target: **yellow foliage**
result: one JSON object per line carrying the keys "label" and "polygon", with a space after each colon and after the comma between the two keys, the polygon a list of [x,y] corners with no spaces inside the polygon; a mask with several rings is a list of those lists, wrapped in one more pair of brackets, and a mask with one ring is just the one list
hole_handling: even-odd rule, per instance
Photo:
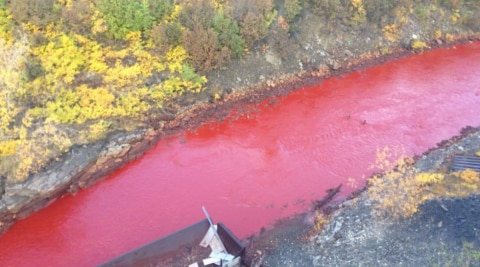
{"label": "yellow foliage", "polygon": [[116,114],[122,116],[135,117],[139,117],[151,108],[148,103],[143,100],[148,97],[150,91],[146,88],[140,88],[135,90],[134,90],[123,95],[119,98],[116,99]]}
{"label": "yellow foliage", "polygon": [[453,9],[453,13],[450,17],[451,21],[455,23],[459,21],[461,17],[460,12],[460,10],[459,9],[455,9],[454,11]]}
{"label": "yellow foliage", "polygon": [[382,150],[377,150],[377,156],[375,164],[372,164],[373,168],[383,171],[382,175],[376,175],[369,179],[368,183],[369,185],[367,193],[369,199],[372,203],[372,210],[375,215],[383,217],[401,218],[408,217],[417,212],[420,204],[433,197],[427,186],[433,184],[440,183],[443,179],[443,175],[435,173],[420,173],[411,165],[414,159],[403,156],[404,152],[400,152],[396,149],[393,151],[387,147]]}
{"label": "yellow foliage", "polygon": [[437,39],[438,39],[442,38],[442,31],[440,30],[436,30],[434,33],[434,38]]}
{"label": "yellow foliage", "polygon": [[9,43],[13,40],[12,29],[12,16],[8,11],[8,10],[0,8],[0,38],[4,39],[5,43]]}
{"label": "yellow foliage", "polygon": [[465,182],[469,184],[476,184],[480,183],[480,180],[478,172],[475,171],[470,169],[467,169],[463,171],[455,174],[456,175],[462,179]]}
{"label": "yellow foliage", "polygon": [[412,6],[408,6],[400,5],[395,8],[394,13],[396,18],[397,24],[401,25],[399,26],[406,25],[408,22],[408,16],[413,12],[413,8]]}
{"label": "yellow foliage", "polygon": [[351,0],[351,5],[358,10],[364,10],[361,12],[365,12],[363,4],[363,0]]}
{"label": "yellow foliage", "polygon": [[366,11],[364,7],[363,0],[350,0],[350,5],[351,5],[350,9],[352,13],[353,11],[353,15],[351,19],[353,25],[357,25],[365,22],[366,20]]}
{"label": "yellow foliage", "polygon": [[329,221],[329,217],[317,211],[316,212],[316,213],[314,225],[314,230],[317,232],[323,229],[324,225],[328,223]]}
{"label": "yellow foliage", "polygon": [[81,130],[80,130],[78,139],[78,143],[80,144],[84,144],[94,142],[104,138],[109,131],[111,124],[110,122],[104,120],[100,120],[96,122]]}
{"label": "yellow foliage", "polygon": [[[93,1],[90,5],[91,10],[95,10],[91,20],[91,29],[93,36],[70,33],[60,28],[63,23],[52,23],[45,27],[40,28],[32,23],[24,23],[17,26],[25,31],[30,40],[35,40],[35,47],[30,48],[25,40],[6,39],[4,32],[0,32],[0,51],[3,55],[0,70],[0,137],[0,155],[6,164],[0,164],[0,175],[8,173],[11,180],[22,181],[62,154],[74,144],[82,144],[99,140],[109,133],[113,119],[138,118],[141,122],[153,107],[161,107],[164,100],[189,92],[199,92],[204,89],[206,78],[197,74],[193,68],[187,65],[188,53],[182,46],[173,47],[164,55],[157,55],[152,40],[143,40],[140,32],[131,32],[126,35],[124,41],[112,45],[101,42],[107,29],[105,19],[95,6],[97,2]],[[10,26],[10,13],[0,9],[0,30]],[[167,15],[166,21],[177,21],[181,10],[181,4],[175,4],[171,13]],[[55,0],[55,7],[61,9],[71,9],[76,0]],[[32,59],[27,83],[25,60],[27,55]],[[226,0],[216,0],[217,8],[221,9]],[[21,105],[18,100],[28,100],[28,105]],[[160,82],[159,73],[168,78]],[[115,127],[123,127],[116,120]],[[10,53],[12,58],[4,57]]]}
{"label": "yellow foliage", "polygon": [[[114,50],[106,49],[105,54],[106,60],[115,62],[114,65],[106,69],[104,77],[104,82],[108,84],[116,91],[128,91],[143,85],[144,80],[152,75],[153,71],[161,71],[165,69],[165,66],[160,58],[149,53],[146,49],[141,38],[140,32],[132,32],[127,35],[128,46],[124,49]],[[172,57],[170,60],[178,60],[181,52],[181,50],[175,50],[174,53],[168,54]],[[186,53],[184,49],[183,52],[184,58],[180,57],[182,61],[186,58]],[[130,64],[124,64],[123,60],[127,60],[131,62]],[[175,66],[176,62],[172,62],[172,66]],[[169,59],[167,55],[167,61]]]}
{"label": "yellow foliage", "polygon": [[91,9],[94,10],[95,10],[91,20],[92,20],[92,25],[91,32],[96,35],[99,34],[105,33],[107,31],[108,27],[107,27],[105,19],[104,19],[102,14],[92,3],[91,5]]}
{"label": "yellow foliage", "polygon": [[57,2],[61,5],[66,6],[64,7],[70,8],[72,6],[72,2],[75,0],[57,0]]}
{"label": "yellow foliage", "polygon": [[23,76],[25,70],[26,54],[29,49],[26,38],[23,38],[7,44],[6,40],[0,37],[0,133],[9,131],[13,119],[20,111],[19,106],[14,99],[21,91],[24,85]]}
{"label": "yellow foliage", "polygon": [[160,61],[162,60],[158,57],[153,55],[144,49],[140,49],[133,51],[133,55],[136,59],[136,63],[140,66],[141,69],[141,73],[144,78],[149,77],[152,73],[153,71],[157,71],[159,72],[165,70],[165,65]]}
{"label": "yellow foliage", "polygon": [[140,76],[142,72],[141,67],[137,64],[127,67],[125,67],[121,61],[117,59],[114,67],[108,69],[104,77],[104,81],[106,84],[110,84],[117,90],[121,90],[126,87],[130,88],[134,88],[142,82],[141,77]]}
{"label": "yellow foliage", "polygon": [[368,181],[369,185],[367,192],[368,197],[372,204],[372,209],[373,213],[379,216],[397,218],[407,217],[418,211],[418,206],[427,200],[432,199],[438,196],[453,196],[451,197],[465,196],[473,192],[478,192],[480,183],[479,173],[468,169],[464,171],[451,174],[435,173],[420,173],[411,165],[412,161],[401,156],[399,161],[391,156],[397,154],[392,152],[389,148],[377,151],[377,159],[373,167],[378,168],[384,172],[380,175],[375,175]]}
{"label": "yellow foliage", "polygon": [[93,89],[85,85],[80,85],[75,91],[65,90],[61,90],[55,99],[46,103],[46,109],[48,116],[47,121],[52,121],[57,123],[78,124],[84,123],[85,121],[103,118],[107,118],[114,115],[114,108],[115,96],[107,89],[102,87]]}
{"label": "yellow foliage", "polygon": [[107,89],[102,87],[93,89],[86,86],[87,85],[83,85],[79,87],[78,86],[77,90],[79,97],[78,105],[81,110],[80,117],[77,122],[80,123],[87,120],[93,120],[101,118],[107,118],[113,115],[113,105],[115,100],[115,96]]}
{"label": "yellow foliage", "polygon": [[445,35],[445,39],[447,42],[451,42],[455,41],[455,36],[453,34],[447,33]]}
{"label": "yellow foliage", "polygon": [[428,46],[425,42],[418,40],[414,40],[411,45],[411,47],[414,51],[419,52],[423,52],[424,50],[424,49],[428,48]]}
{"label": "yellow foliage", "polygon": [[28,22],[22,24],[24,31],[33,35],[40,33],[40,28],[36,25],[32,23]]}
{"label": "yellow foliage", "polygon": [[103,74],[107,71],[108,67],[105,61],[106,57],[105,52],[101,45],[95,41],[91,40],[84,36],[78,34],[74,36],[76,41],[81,45],[84,51],[85,65],[86,70],[96,73]]}
{"label": "yellow foliage", "polygon": [[116,50],[106,49],[105,52],[105,57],[108,59],[122,59],[126,57],[129,53],[130,51],[127,49]]}
{"label": "yellow foliage", "polygon": [[215,9],[219,10],[223,10],[223,8],[226,2],[226,0],[212,0],[212,3],[215,8]]}
{"label": "yellow foliage", "polygon": [[[24,180],[32,173],[38,172],[42,168],[46,166],[50,161],[50,160],[58,157],[69,150],[72,144],[67,133],[52,125],[47,123],[32,132],[30,138],[20,138],[17,144],[14,160],[16,163],[13,173],[13,177],[9,177],[9,179],[19,182]],[[26,128],[21,130],[25,132]]]}
{"label": "yellow foliage", "polygon": [[167,52],[166,56],[167,64],[168,68],[171,73],[180,72],[181,72],[183,63],[188,57],[188,55],[185,49],[181,46],[177,46],[173,48],[172,48]]}
{"label": "yellow foliage", "polygon": [[410,165],[414,162],[412,158],[403,156],[405,155],[405,151],[404,147],[394,147],[392,150],[389,146],[385,146],[382,150],[377,149],[376,154],[376,158],[375,163],[368,168],[379,171],[387,171],[392,172],[395,168],[399,172],[407,171]]}
{"label": "yellow foliage", "polygon": [[184,91],[184,81],[182,81],[179,77],[175,76],[171,76],[160,85],[159,86],[159,87],[164,93],[165,94],[169,96],[173,96]]}
{"label": "yellow foliage", "polygon": [[398,37],[398,28],[396,24],[389,24],[391,25],[386,25],[382,30],[384,36],[388,41],[393,42],[397,41]]}
{"label": "yellow foliage", "polygon": [[406,173],[395,171],[386,172],[384,176],[375,176],[369,179],[368,197],[372,203],[373,211],[375,215],[383,217],[401,218],[410,216],[418,211],[418,206],[425,200],[421,188],[415,179],[415,171],[412,169]]}
{"label": "yellow foliage", "polygon": [[0,141],[0,157],[4,157],[14,155],[16,150],[17,145],[16,141],[10,140],[8,141]]}
{"label": "yellow foliage", "polygon": [[168,22],[172,22],[178,19],[179,16],[182,10],[182,6],[179,4],[175,4],[173,8],[173,10],[171,14],[168,15],[163,19]]}
{"label": "yellow foliage", "polygon": [[440,183],[444,179],[444,175],[439,173],[421,173],[417,175],[416,175],[415,179],[419,184],[420,185],[426,185],[436,183]]}
{"label": "yellow foliage", "polygon": [[57,94],[57,96],[55,99],[46,103],[46,110],[48,114],[47,122],[66,123],[75,123],[79,117],[82,111],[78,104],[80,98],[77,92],[63,89]]}
{"label": "yellow foliage", "polygon": [[40,61],[46,73],[46,82],[49,84],[57,84],[60,80],[67,84],[71,84],[73,82],[75,75],[78,74],[85,62],[83,49],[77,46],[74,39],[64,33],[57,33],[53,31],[46,36],[50,35],[54,38],[45,45],[34,48],[32,52]]}

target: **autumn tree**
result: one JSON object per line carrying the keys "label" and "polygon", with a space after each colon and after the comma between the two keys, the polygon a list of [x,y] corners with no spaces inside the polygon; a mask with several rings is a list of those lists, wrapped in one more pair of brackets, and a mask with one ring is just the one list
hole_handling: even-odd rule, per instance
{"label": "autumn tree", "polygon": [[200,27],[196,27],[191,30],[185,30],[183,37],[183,42],[187,50],[191,56],[190,61],[195,68],[205,71],[208,71],[219,67],[228,60],[231,54],[230,50],[226,47],[220,47],[216,34],[212,28],[205,29]]}
{"label": "autumn tree", "polygon": [[182,40],[182,33],[181,24],[177,22],[162,22],[153,26],[152,30],[150,35],[156,47],[160,52],[162,54],[166,53],[170,47],[174,47],[180,45]]}
{"label": "autumn tree", "polygon": [[9,5],[10,11],[14,19],[18,22],[31,23],[41,28],[45,27],[49,24],[58,21],[60,17],[61,13],[59,7],[56,2],[56,0],[10,0]]}
{"label": "autumn tree", "polygon": [[65,30],[74,32],[78,34],[88,34],[90,33],[92,21],[91,20],[94,13],[93,6],[89,0],[78,0],[76,1],[70,1],[70,4],[65,6],[62,10],[62,20],[65,26]]}
{"label": "autumn tree", "polygon": [[187,1],[180,14],[179,18],[180,22],[185,28],[182,35],[182,44],[187,50],[190,56],[190,63],[197,69],[205,71],[217,68],[228,62],[231,57],[238,57],[242,55],[246,43],[240,34],[239,26],[235,20],[224,13],[222,9],[217,9],[216,6],[221,7],[221,3],[216,3],[215,7],[211,1],[207,0],[195,0],[193,1]]}
{"label": "autumn tree", "polygon": [[229,5],[231,7],[232,17],[238,22],[240,29],[240,33],[245,40],[247,45],[250,46],[256,42],[266,37],[271,21],[269,17],[272,14],[273,4],[272,0],[252,0],[238,1],[230,0]]}

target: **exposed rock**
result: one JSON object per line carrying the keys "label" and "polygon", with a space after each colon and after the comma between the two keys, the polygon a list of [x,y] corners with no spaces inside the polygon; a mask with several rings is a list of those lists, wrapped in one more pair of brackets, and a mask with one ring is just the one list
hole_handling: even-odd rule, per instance
{"label": "exposed rock", "polygon": [[279,66],[282,64],[282,60],[278,57],[271,51],[270,50],[265,53],[265,60],[269,63],[273,65],[278,67]]}
{"label": "exposed rock", "polygon": [[341,68],[341,66],[339,62],[336,60],[331,58],[327,60],[327,66],[333,70],[337,70]]}

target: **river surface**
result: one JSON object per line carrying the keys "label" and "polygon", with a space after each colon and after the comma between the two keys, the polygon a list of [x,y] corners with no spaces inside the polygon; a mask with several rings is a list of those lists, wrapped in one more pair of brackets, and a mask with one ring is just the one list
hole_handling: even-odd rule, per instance
{"label": "river surface", "polygon": [[[66,196],[45,209],[15,224],[0,240],[0,266],[93,266],[204,218],[201,207],[205,206],[215,221],[222,221],[241,238],[272,224],[275,220],[308,210],[311,201],[322,197],[326,189],[343,184],[342,193],[347,194],[365,183],[362,176],[371,174],[369,167],[374,161],[377,148],[390,147],[402,147],[407,155],[419,154],[458,133],[463,126],[480,126],[480,42],[447,49],[442,49],[398,60],[339,78],[329,79],[314,87],[302,88],[285,97],[278,98],[275,105],[264,103],[259,112],[220,124],[210,124],[176,138],[161,141],[141,158],[116,172],[100,183],[73,196]],[[355,184],[348,181],[349,177],[354,178]]]}

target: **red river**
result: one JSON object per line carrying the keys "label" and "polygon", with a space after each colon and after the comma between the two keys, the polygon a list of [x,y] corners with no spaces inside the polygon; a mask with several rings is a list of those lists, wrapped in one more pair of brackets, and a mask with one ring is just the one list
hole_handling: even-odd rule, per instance
{"label": "red river", "polygon": [[200,206],[205,205],[214,220],[225,222],[239,237],[244,238],[279,219],[307,210],[312,200],[322,197],[325,190],[343,183],[343,193],[347,194],[354,189],[346,185],[349,177],[356,178],[359,186],[363,185],[362,175],[370,174],[368,166],[374,162],[376,148],[403,146],[407,155],[419,154],[443,140],[458,134],[462,126],[480,126],[480,42],[447,49],[441,49],[405,58],[338,78],[326,80],[314,87],[302,88],[279,100],[279,105],[262,105],[258,113],[221,124],[211,124],[179,137],[161,141],[140,159],[129,164],[100,183],[73,196],[66,196],[43,210],[15,224],[7,233],[0,237],[0,266],[93,266],[204,218]]}

